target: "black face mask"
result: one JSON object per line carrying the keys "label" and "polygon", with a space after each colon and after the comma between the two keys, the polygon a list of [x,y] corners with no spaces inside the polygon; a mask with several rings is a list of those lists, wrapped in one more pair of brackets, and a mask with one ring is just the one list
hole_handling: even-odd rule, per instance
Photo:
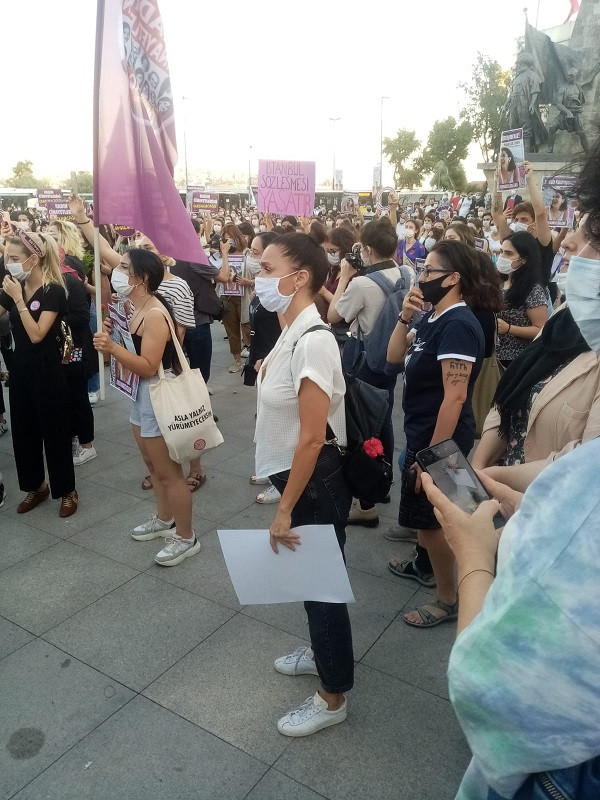
{"label": "black face mask", "polygon": [[447,278],[450,273],[446,273],[438,278],[419,283],[419,287],[423,295],[423,300],[435,306],[442,300],[453,287],[453,285],[446,286],[442,286],[443,281]]}

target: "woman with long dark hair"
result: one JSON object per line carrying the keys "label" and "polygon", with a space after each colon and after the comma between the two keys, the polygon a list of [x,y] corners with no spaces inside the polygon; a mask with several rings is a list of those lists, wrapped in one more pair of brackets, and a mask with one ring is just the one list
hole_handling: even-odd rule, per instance
{"label": "woman with long dark hair", "polygon": [[166,370],[177,369],[178,365],[170,327],[166,318],[167,314],[175,330],[176,324],[171,309],[157,290],[164,278],[164,266],[159,256],[148,250],[132,248],[121,256],[120,268],[129,274],[129,298],[135,309],[129,324],[135,351],[135,355],[110,338],[111,322],[106,319],[103,332],[94,335],[94,345],[98,351],[113,356],[122,367],[140,377],[136,400],[131,402],[130,419],[135,439],[149,472],[158,508],[147,522],[136,527],[131,536],[137,540],[148,540],[160,537],[168,537],[165,547],[154,557],[158,565],[172,566],[199,552],[200,548],[192,529],[192,498],[180,465],[172,460],[156,419],[150,398],[150,384],[156,380],[160,362]]}
{"label": "woman with long dark hair", "polygon": [[541,283],[541,257],[538,243],[532,235],[525,231],[519,231],[506,237],[502,242],[502,246],[495,266],[504,278],[503,288],[505,307],[497,316],[498,333],[498,357],[503,366],[507,366],[537,335],[548,318],[548,301],[546,292]]}

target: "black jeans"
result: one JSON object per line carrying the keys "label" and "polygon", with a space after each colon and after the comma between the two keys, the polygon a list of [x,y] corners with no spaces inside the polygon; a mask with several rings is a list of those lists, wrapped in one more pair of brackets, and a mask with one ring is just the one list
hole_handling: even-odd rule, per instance
{"label": "black jeans", "polygon": [[210,327],[210,323],[206,323],[187,330],[184,339],[184,346],[190,361],[190,365],[192,369],[199,368],[205,382],[209,381],[212,355],[212,339]]}
{"label": "black jeans", "polygon": [[[351,689],[354,681],[354,663],[351,628],[347,605],[312,601],[305,601],[304,606],[307,613],[311,643],[317,669],[324,691],[331,693],[342,693]],[[297,502],[291,514],[291,526],[333,524],[342,554],[346,539],[345,527],[352,499],[350,491],[344,479],[339,451],[333,446],[325,445],[320,453],[313,473],[304,491]],[[289,471],[270,476],[272,484],[283,494],[289,476]]]}

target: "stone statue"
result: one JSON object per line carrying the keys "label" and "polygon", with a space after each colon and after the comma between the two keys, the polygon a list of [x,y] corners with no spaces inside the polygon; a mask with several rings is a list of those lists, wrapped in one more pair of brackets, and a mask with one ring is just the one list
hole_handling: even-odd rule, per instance
{"label": "stone statue", "polygon": [[581,119],[585,98],[578,82],[578,71],[575,67],[567,71],[567,80],[559,87],[555,104],[560,113],[549,127],[548,153],[553,152],[557,130],[561,130],[578,135],[583,149],[587,153],[589,149],[587,137],[584,131]]}
{"label": "stone statue", "polygon": [[538,152],[540,144],[545,143],[548,138],[548,133],[540,117],[538,106],[538,97],[540,90],[540,79],[533,67],[534,63],[532,56],[522,51],[518,57],[516,62],[514,79],[511,85],[508,98],[504,108],[509,129],[523,128],[525,152]]}

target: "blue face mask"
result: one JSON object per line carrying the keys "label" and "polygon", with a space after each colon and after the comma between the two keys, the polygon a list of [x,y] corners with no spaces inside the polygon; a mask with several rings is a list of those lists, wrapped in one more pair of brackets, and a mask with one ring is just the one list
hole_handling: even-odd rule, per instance
{"label": "blue face mask", "polygon": [[567,274],[566,287],[566,294],[572,315],[585,340],[593,351],[600,354],[600,260],[584,258],[578,255],[571,257]]}

